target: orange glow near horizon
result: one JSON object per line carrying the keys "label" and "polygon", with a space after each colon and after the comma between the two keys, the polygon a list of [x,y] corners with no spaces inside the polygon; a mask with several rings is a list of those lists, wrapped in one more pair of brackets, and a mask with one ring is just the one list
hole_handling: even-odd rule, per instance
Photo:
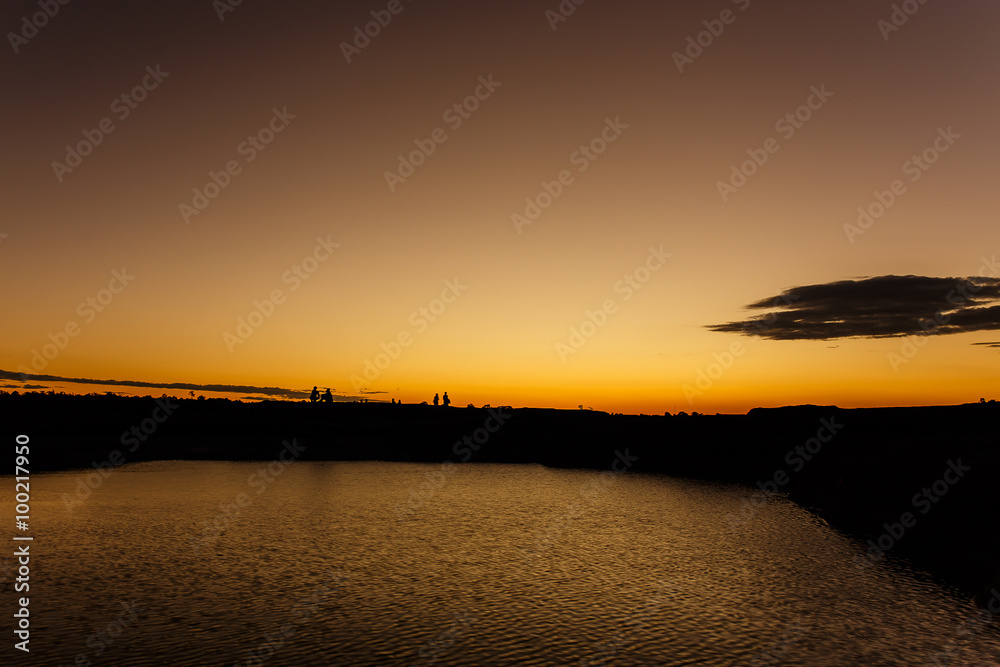
{"label": "orange glow near horizon", "polygon": [[[651,4],[629,11],[588,3],[554,31],[537,5],[482,8],[450,2],[410,9],[349,64],[338,45],[367,14],[364,6],[326,8],[304,23],[280,7],[243,5],[222,23],[186,9],[158,16],[163,32],[141,45],[82,6],[70,5],[4,68],[12,90],[32,91],[3,111],[5,127],[18,128],[3,163],[7,212],[0,252],[8,292],[0,336],[0,369],[66,377],[290,388],[333,387],[337,394],[418,403],[447,390],[455,404],[534,406],[632,413],[745,412],[753,407],[811,403],[848,407],[953,404],[997,397],[998,349],[971,344],[1000,340],[991,330],[919,339],[924,345],[901,364],[902,337],[777,342],[708,331],[707,326],[746,318],[744,306],[795,286],[882,275],[975,276],[995,253],[998,95],[981,84],[1000,75],[995,5],[980,1],[958,6],[930,4],[887,41],[876,27],[886,8],[856,1],[829,8],[755,2],[681,73],[671,57],[713,12],[694,2],[673,9]],[[169,75],[61,181],[51,167],[107,115],[112,101],[158,63]],[[781,147],[724,201],[717,185],[771,136]],[[844,229],[897,178],[907,189],[863,234],[852,239]],[[942,127],[961,135],[917,180],[910,181],[903,164],[933,144]],[[438,129],[447,135],[409,176],[390,188],[385,176]],[[824,86],[833,94],[789,137],[775,124]],[[242,142],[268,127],[276,111],[287,119],[249,162]],[[226,185],[195,214],[183,211],[214,176]],[[481,96],[459,124],[447,110],[478,92]],[[525,225],[527,202],[551,200]],[[81,47],[82,34],[107,43],[105,51]],[[733,342],[745,351],[723,365]],[[239,172],[220,176],[235,159]],[[123,270],[135,279],[111,282]],[[591,159],[581,145],[601,148]]]}

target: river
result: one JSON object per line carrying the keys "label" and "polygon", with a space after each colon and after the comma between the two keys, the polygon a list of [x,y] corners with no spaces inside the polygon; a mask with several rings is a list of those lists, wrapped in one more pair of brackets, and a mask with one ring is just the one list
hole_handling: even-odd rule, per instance
{"label": "river", "polygon": [[[838,665],[1000,665],[1000,624],[977,613],[968,602],[899,562],[864,560],[865,547],[789,501],[777,497],[745,513],[749,489],[652,475],[553,469],[532,465],[299,462],[287,463],[166,462],[129,464],[100,476],[91,469],[32,477],[31,664],[60,665]],[[1,559],[4,597],[13,609],[12,558]]]}

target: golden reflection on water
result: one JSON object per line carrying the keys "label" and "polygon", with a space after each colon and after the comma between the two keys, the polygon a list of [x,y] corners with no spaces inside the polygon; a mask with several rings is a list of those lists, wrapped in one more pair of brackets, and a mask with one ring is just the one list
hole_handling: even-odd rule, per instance
{"label": "golden reflection on water", "polygon": [[124,466],[90,487],[81,471],[35,477],[32,604],[34,664],[324,665],[810,664],[920,664],[953,645],[951,664],[990,665],[1000,653],[995,626],[964,637],[960,629],[974,611],[941,589],[884,563],[859,570],[853,558],[864,549],[789,502],[774,499],[739,526],[733,523],[748,489],[650,476],[510,465],[297,462],[268,469],[268,463],[165,462]]}

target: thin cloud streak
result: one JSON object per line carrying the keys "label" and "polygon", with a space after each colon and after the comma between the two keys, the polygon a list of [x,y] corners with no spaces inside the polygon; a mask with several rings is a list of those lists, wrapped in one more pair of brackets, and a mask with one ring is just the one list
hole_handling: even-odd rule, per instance
{"label": "thin cloud streak", "polygon": [[[309,396],[309,391],[294,390],[276,387],[258,387],[245,385],[206,384],[184,383],[161,383],[141,381],[111,380],[103,380],[80,378],[71,378],[49,375],[32,375],[0,370],[0,380],[17,381],[25,382],[29,380],[35,381],[73,383],[82,384],[116,386],[139,387],[192,391],[203,391],[254,394],[278,397],[292,400],[303,399]],[[45,388],[40,385],[27,385],[22,388]]]}

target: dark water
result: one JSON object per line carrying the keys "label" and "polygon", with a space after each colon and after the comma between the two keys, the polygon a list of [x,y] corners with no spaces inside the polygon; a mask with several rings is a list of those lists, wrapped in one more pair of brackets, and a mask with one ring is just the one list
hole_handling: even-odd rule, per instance
{"label": "dark water", "polygon": [[[612,665],[933,665],[932,655],[947,650],[952,665],[999,665],[1000,633],[995,619],[984,625],[966,601],[886,560],[860,569],[856,559],[864,549],[789,502],[774,499],[736,529],[726,516],[739,511],[747,490],[653,476],[554,470],[536,466],[297,462],[289,465],[253,463],[169,462],[126,466],[111,473],[85,501],[67,503],[87,473],[76,472],[32,477],[32,651],[26,664],[63,665]],[[14,609],[10,559],[1,559],[5,609]]]}

